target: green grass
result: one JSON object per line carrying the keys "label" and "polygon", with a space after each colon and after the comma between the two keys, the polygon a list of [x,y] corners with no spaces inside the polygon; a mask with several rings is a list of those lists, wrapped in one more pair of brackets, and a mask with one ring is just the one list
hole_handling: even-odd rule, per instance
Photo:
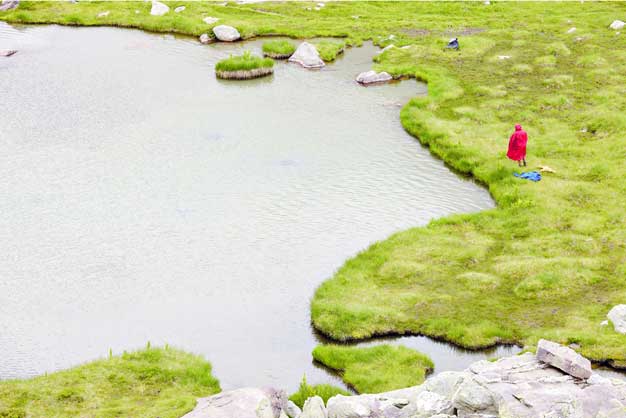
{"label": "green grass", "polygon": [[426,374],[434,368],[432,361],[425,355],[414,350],[401,346],[382,345],[364,348],[334,345],[320,345],[315,348],[313,352],[314,359],[326,366],[339,372],[344,382],[360,393],[378,393],[421,384],[425,379]]}
{"label": "green grass", "polygon": [[[150,3],[136,2],[55,2],[23,2],[16,11],[0,13],[0,19],[12,22],[126,26],[156,31],[200,35],[208,30],[200,17],[208,15],[219,17],[221,23],[235,26],[244,37],[279,35],[299,38],[342,37],[350,46],[371,38],[378,46],[397,45],[376,57],[375,69],[428,81],[429,95],[408,102],[399,115],[404,128],[449,165],[487,185],[499,208],[475,214],[451,216],[392,236],[351,259],[317,290],[311,307],[314,327],[335,339],[347,340],[383,334],[419,333],[437,337],[468,347],[482,347],[505,341],[530,346],[542,337],[568,344],[577,342],[580,352],[594,360],[626,365],[626,337],[599,325],[611,307],[626,300],[626,134],[626,52],[609,24],[624,13],[623,2],[495,2],[488,7],[479,2],[331,2],[319,11],[307,10],[315,5],[308,2],[250,4],[191,2],[183,13],[157,17],[149,16]],[[521,123],[529,133],[529,170],[544,164],[556,170],[537,184],[512,177],[517,167],[505,157],[507,141],[515,123]],[[459,34],[461,51],[443,51],[447,39]],[[96,19],[97,12],[111,10],[107,18]],[[506,60],[498,59],[499,54],[512,56]],[[565,32],[576,25],[576,34]]]}
{"label": "green grass", "polygon": [[260,68],[272,68],[274,64],[273,60],[269,58],[265,58],[252,55],[249,51],[245,51],[243,55],[239,56],[232,56],[218,62],[215,67],[216,71],[247,71]]}
{"label": "green grass", "polygon": [[70,369],[30,379],[0,381],[0,418],[47,417],[140,417],[153,418],[180,417],[195,407],[196,398],[220,392],[219,382],[211,375],[211,365],[200,357],[169,348],[149,348],[92,362]]}
{"label": "green grass", "polygon": [[305,375],[303,377],[298,390],[298,391],[290,395],[289,399],[302,409],[305,401],[309,398],[315,396],[320,396],[324,401],[325,404],[329,398],[339,394],[349,396],[351,393],[340,388],[327,384],[308,385]]}
{"label": "green grass", "polygon": [[263,53],[272,56],[289,56],[293,54],[296,48],[294,44],[287,40],[274,40],[270,41],[264,42],[262,47]]}
{"label": "green grass", "polygon": [[345,42],[332,41],[319,41],[314,43],[315,46],[323,61],[328,62],[334,61],[339,54],[343,53],[345,48],[346,44]]}

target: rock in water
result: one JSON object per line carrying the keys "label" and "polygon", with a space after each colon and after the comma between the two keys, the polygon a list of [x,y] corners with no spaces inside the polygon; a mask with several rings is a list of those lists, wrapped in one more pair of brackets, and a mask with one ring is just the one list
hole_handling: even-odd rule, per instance
{"label": "rock in water", "polygon": [[299,418],[327,418],[328,416],[324,403],[321,397],[315,396],[306,400],[303,406],[302,412]]}
{"label": "rock in water", "polygon": [[221,41],[230,42],[240,39],[240,33],[233,27],[225,25],[220,25],[213,28],[213,31],[217,39]]}
{"label": "rock in water", "polygon": [[590,377],[592,373],[590,361],[569,348],[554,342],[541,339],[538,344],[536,356],[538,360],[557,368],[570,375],[582,379],[586,379]]}
{"label": "rock in water", "polygon": [[288,61],[297,63],[301,65],[306,68],[320,68],[326,65],[320,57],[318,52],[314,45],[307,42],[302,42],[298,47],[289,59]]}
{"label": "rock in water", "polygon": [[205,34],[200,35],[199,39],[202,44],[207,44],[209,43],[211,39],[208,34],[204,33]]}
{"label": "rock in water", "polygon": [[626,23],[620,20],[614,20],[609,27],[612,29],[616,30],[620,30],[623,29],[626,24]]}
{"label": "rock in water", "polygon": [[613,324],[615,331],[622,334],[626,334],[626,307],[625,303],[620,305],[615,305],[609,312],[607,316],[608,318]]}
{"label": "rock in water", "polygon": [[174,10],[175,13],[179,13],[185,10],[187,8],[184,6],[178,6],[180,7],[176,7]]}
{"label": "rock in water", "polygon": [[203,18],[203,22],[209,25],[211,25],[219,21],[219,18],[208,16],[210,17],[207,17]]}
{"label": "rock in water", "polygon": [[150,13],[151,15],[156,16],[161,16],[169,12],[169,10],[170,10],[168,6],[158,1],[152,1],[152,7]]}
{"label": "rock in water", "polygon": [[372,70],[365,72],[361,73],[356,77],[356,81],[362,84],[383,83],[392,80],[392,76],[386,72],[378,73]]}
{"label": "rock in water", "polygon": [[1,4],[0,5],[0,11],[5,11],[12,10],[18,7],[20,2],[20,0],[2,0]]}
{"label": "rock in water", "polygon": [[183,418],[275,418],[280,416],[282,410],[282,406],[286,404],[287,398],[285,392],[272,389],[243,388],[235,390],[228,391],[209,397],[199,399],[194,410],[183,416]]}
{"label": "rock in water", "polygon": [[5,57],[9,57],[13,55],[19,51],[16,50],[0,50],[0,56]]}

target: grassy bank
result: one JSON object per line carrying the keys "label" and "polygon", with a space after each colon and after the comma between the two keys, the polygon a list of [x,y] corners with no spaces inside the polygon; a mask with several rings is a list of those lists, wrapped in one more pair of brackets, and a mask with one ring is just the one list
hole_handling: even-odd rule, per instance
{"label": "grassy bank", "polygon": [[195,407],[196,398],[220,392],[219,382],[211,375],[211,365],[200,357],[169,348],[148,348],[143,350],[92,362],[78,367],[30,379],[0,381],[0,417],[7,418],[38,417],[167,417],[178,418]]}
{"label": "grassy bank", "polygon": [[[351,259],[317,291],[311,307],[314,326],[331,337],[343,340],[398,333],[423,333],[470,347],[481,347],[504,341],[532,345],[541,337],[579,345],[584,356],[626,366],[626,337],[599,325],[612,305],[626,302],[626,163],[626,115],[626,53],[621,36],[607,28],[613,19],[626,20],[624,3],[499,3],[435,3],[331,2],[319,11],[308,10],[314,3],[270,3],[241,5],[191,2],[183,13],[156,17],[149,16],[150,3],[23,2],[18,10],[0,14],[0,19],[14,22],[125,26],[198,35],[209,30],[200,18],[210,15],[221,18],[220,23],[236,26],[245,38],[272,34],[296,37],[342,36],[351,44],[370,38],[380,45],[397,45],[379,56],[376,69],[428,81],[429,96],[412,100],[401,110],[402,125],[448,164],[486,184],[498,205],[498,209],[437,220],[424,227],[398,233]],[[556,171],[537,184],[514,178],[515,164],[505,159],[507,140],[515,123],[521,123],[529,133],[529,168],[548,166]],[[461,51],[443,51],[446,40],[459,35]],[[96,18],[98,12],[110,10],[108,17]]]}
{"label": "grassy bank", "polygon": [[320,363],[338,372],[346,384],[360,393],[378,393],[418,385],[424,382],[427,373],[431,372],[434,366],[431,360],[425,355],[414,350],[401,346],[382,345],[370,347],[356,347],[333,345],[320,345],[313,350],[313,358]]}

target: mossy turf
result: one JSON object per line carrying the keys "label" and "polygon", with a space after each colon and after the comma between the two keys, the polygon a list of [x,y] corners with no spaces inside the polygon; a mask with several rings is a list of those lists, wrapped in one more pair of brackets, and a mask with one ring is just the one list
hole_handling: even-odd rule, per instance
{"label": "mossy turf", "polygon": [[273,57],[287,57],[291,55],[295,52],[296,47],[293,43],[287,40],[273,40],[262,43],[262,50],[264,54]]}
{"label": "mossy turf", "polygon": [[[0,19],[12,22],[124,26],[197,35],[208,31],[201,18],[210,15],[238,28],[244,38],[262,35],[344,37],[349,45],[369,38],[380,46],[397,45],[377,57],[376,69],[428,81],[429,97],[412,99],[401,111],[402,125],[448,164],[486,184],[498,205],[498,209],[437,220],[425,227],[408,230],[375,245],[349,261],[316,292],[311,308],[314,326],[334,339],[349,340],[380,334],[419,333],[439,337],[467,347],[483,347],[503,341],[532,345],[541,337],[580,345],[579,352],[595,360],[626,364],[626,337],[599,325],[612,305],[626,301],[626,134],[626,50],[621,36],[607,26],[614,20],[626,17],[623,2],[495,2],[488,6],[480,2],[331,2],[319,11],[309,10],[315,3],[305,2],[249,4],[190,2],[184,12],[150,17],[148,2],[60,2],[22,2],[17,10],[0,13]],[[505,157],[508,138],[515,123],[521,123],[529,133],[529,170],[545,165],[556,171],[537,183],[516,179],[512,174],[518,168]],[[443,51],[448,38],[459,36],[461,51]],[[108,17],[96,18],[98,12],[110,10]]]}
{"label": "mossy turf", "polygon": [[148,348],[143,350],[103,359],[70,369],[30,379],[0,381],[0,417],[7,418],[38,417],[115,417],[178,418],[195,407],[197,397],[207,396],[220,391],[219,383],[211,374],[211,365],[200,357],[169,348]]}
{"label": "mossy turf", "polygon": [[337,56],[343,53],[346,43],[337,41],[319,41],[314,43],[315,46],[319,54],[321,59],[326,62],[331,62],[335,60]]}
{"label": "mossy turf", "polygon": [[272,59],[255,56],[246,51],[243,55],[237,56],[232,56],[218,62],[215,67],[215,71],[247,71],[262,68],[273,68],[274,62]]}
{"label": "mossy turf", "polygon": [[320,396],[324,401],[325,404],[329,398],[339,394],[349,396],[351,393],[340,388],[327,384],[308,385],[305,375],[300,384],[298,391],[290,395],[289,398],[292,401],[298,406],[302,408],[306,400],[314,396]]}
{"label": "mossy turf", "polygon": [[434,366],[430,358],[423,354],[403,346],[382,345],[364,348],[335,345],[320,345],[313,350],[313,358],[324,365],[339,372],[344,382],[360,393],[378,393],[418,385],[424,382],[427,373],[433,370]]}

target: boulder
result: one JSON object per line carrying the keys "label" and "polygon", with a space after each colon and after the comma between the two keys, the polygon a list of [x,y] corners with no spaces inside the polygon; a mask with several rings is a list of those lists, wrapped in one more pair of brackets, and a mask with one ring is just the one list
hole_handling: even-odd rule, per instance
{"label": "boulder", "polygon": [[538,344],[536,356],[538,360],[557,368],[570,375],[582,379],[586,379],[590,377],[592,373],[590,361],[569,348],[554,342],[541,339]]}
{"label": "boulder", "polygon": [[158,1],[154,0],[153,0],[151,9],[150,14],[154,16],[161,16],[169,12],[169,10],[170,10],[168,6]]}
{"label": "boulder", "polygon": [[7,11],[15,9],[19,6],[20,0],[3,0],[0,4],[0,11]]}
{"label": "boulder", "polygon": [[99,18],[107,17],[110,13],[109,11],[106,11],[98,13],[96,17]]}
{"label": "boulder", "polygon": [[284,410],[286,414],[289,418],[299,418],[302,412],[300,408],[293,402],[290,400],[288,400],[284,408]]}
{"label": "boulder", "polygon": [[175,13],[179,13],[185,10],[187,8],[184,6],[178,6],[180,7],[176,7],[174,10]]}
{"label": "boulder", "polygon": [[356,77],[356,81],[362,84],[366,84],[379,83],[387,82],[393,79],[391,75],[386,72],[377,73],[377,72],[372,70],[365,72],[361,73]]}
{"label": "boulder", "polygon": [[318,396],[314,396],[306,400],[303,406],[302,412],[299,418],[328,418],[327,410],[324,405],[324,402],[322,398]]}
{"label": "boulder", "polygon": [[202,19],[205,24],[211,25],[219,21],[219,18],[214,17],[210,16],[206,17],[205,17]]}
{"label": "boulder", "polygon": [[287,397],[285,393],[274,389],[242,388],[199,399],[194,410],[183,416],[183,418],[279,418],[281,414],[283,405],[286,405]]}
{"label": "boulder", "polygon": [[615,331],[621,334],[626,334],[626,305],[622,304],[621,305],[617,305],[612,308],[609,312],[607,316],[612,323],[614,327]]}
{"label": "boulder", "polygon": [[314,45],[307,42],[302,42],[298,47],[289,59],[288,61],[297,63],[306,68],[320,68],[326,65],[320,57],[318,52]]}
{"label": "boulder", "polygon": [[199,41],[204,44],[208,44],[211,40],[211,39],[208,34],[205,33],[201,35],[200,34]]}
{"label": "boulder", "polygon": [[609,27],[612,29],[616,30],[620,30],[623,29],[626,24],[626,23],[620,20],[614,20],[610,25]]}
{"label": "boulder", "polygon": [[240,33],[233,27],[225,25],[220,25],[213,28],[213,31],[217,39],[221,41],[230,42],[240,39]]}
{"label": "boulder", "polygon": [[15,50],[0,50],[0,57],[9,57],[13,55],[19,51]]}

